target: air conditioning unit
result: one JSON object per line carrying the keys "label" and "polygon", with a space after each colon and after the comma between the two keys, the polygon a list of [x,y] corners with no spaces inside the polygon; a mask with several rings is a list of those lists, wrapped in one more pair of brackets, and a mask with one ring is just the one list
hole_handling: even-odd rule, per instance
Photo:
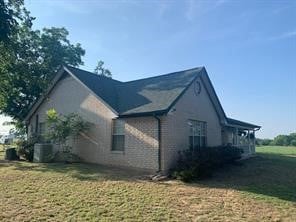
{"label": "air conditioning unit", "polygon": [[44,143],[36,143],[34,146],[34,155],[33,162],[45,163],[50,162],[52,161],[53,157],[53,149],[52,144]]}

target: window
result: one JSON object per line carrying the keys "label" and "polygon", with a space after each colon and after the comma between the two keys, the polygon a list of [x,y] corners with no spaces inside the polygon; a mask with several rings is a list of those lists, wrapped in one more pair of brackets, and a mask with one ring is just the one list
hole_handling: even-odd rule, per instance
{"label": "window", "polygon": [[189,120],[190,131],[189,138],[189,145],[190,149],[202,147],[205,147],[207,142],[206,133],[207,129],[206,126],[206,122],[199,121],[193,120]]}
{"label": "window", "polygon": [[39,119],[38,113],[35,118],[35,133],[38,133]]}
{"label": "window", "polygon": [[38,127],[39,131],[38,134],[40,135],[44,135],[46,130],[46,126],[44,122],[40,122]]}
{"label": "window", "polygon": [[31,134],[31,136],[34,132],[34,128],[32,124],[30,124],[29,127],[29,131]]}
{"label": "window", "polygon": [[120,119],[116,119],[114,120],[113,121],[112,141],[112,150],[115,151],[124,151],[125,139],[125,121]]}

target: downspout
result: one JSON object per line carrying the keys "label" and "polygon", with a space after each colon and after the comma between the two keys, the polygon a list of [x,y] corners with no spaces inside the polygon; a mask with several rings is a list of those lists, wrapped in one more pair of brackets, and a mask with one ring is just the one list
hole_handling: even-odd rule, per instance
{"label": "downspout", "polygon": [[161,170],[161,166],[162,168],[161,163],[161,120],[158,116],[154,115],[153,117],[157,120],[158,126],[158,172],[162,171]]}

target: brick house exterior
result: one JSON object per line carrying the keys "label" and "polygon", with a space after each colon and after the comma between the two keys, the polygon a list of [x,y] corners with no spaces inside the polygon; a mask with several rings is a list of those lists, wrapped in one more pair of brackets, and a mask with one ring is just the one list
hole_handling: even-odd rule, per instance
{"label": "brick house exterior", "polygon": [[[61,68],[46,92],[32,107],[26,118],[29,136],[40,131],[41,125],[46,121],[46,111],[53,108],[61,114],[77,113],[90,123],[91,127],[87,134],[83,134],[70,142],[74,152],[86,162],[138,168],[151,171],[166,171],[173,167],[177,160],[179,150],[188,149],[192,144],[202,146],[216,146],[231,143],[237,145],[239,133],[248,132],[248,146],[247,153],[252,154],[255,150],[249,146],[254,145],[254,137],[250,141],[250,134],[261,127],[255,125],[227,118],[204,67],[133,81],[125,83],[100,76],[75,68],[66,66]],[[55,151],[59,150],[55,146]]]}

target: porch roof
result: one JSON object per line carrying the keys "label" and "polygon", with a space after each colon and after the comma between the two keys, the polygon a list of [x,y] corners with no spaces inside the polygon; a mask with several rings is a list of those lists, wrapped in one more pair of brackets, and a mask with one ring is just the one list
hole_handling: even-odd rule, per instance
{"label": "porch roof", "polygon": [[226,126],[235,127],[243,128],[248,129],[259,129],[262,127],[260,126],[249,123],[234,119],[230,118],[227,118],[227,122]]}

